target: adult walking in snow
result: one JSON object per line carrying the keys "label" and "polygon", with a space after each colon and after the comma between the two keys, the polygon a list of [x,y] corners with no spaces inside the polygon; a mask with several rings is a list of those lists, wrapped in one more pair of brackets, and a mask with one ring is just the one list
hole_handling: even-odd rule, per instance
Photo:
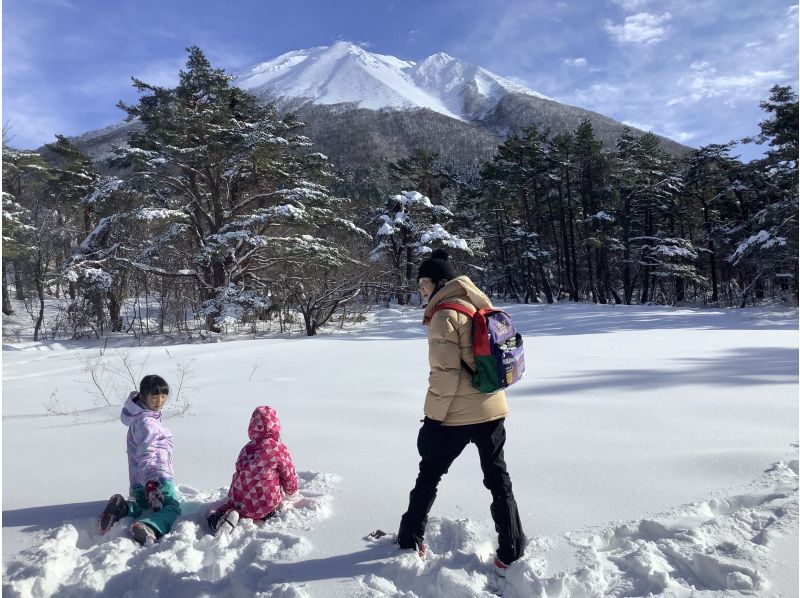
{"label": "adult walking in snow", "polygon": [[410,494],[408,509],[402,517],[397,539],[401,548],[424,550],[423,540],[428,514],[435,500],[438,484],[453,462],[471,441],[478,449],[484,484],[492,493],[491,514],[500,540],[495,563],[499,573],[523,554],[525,539],[503,453],[506,436],[504,421],[508,413],[508,405],[503,389],[493,393],[482,393],[472,385],[471,377],[462,366],[462,361],[474,370],[476,366],[473,354],[471,318],[452,309],[435,309],[443,302],[460,304],[475,309],[492,308],[490,300],[467,276],[457,276],[446,252],[437,249],[420,266],[418,273],[419,290],[426,305],[423,321],[428,327],[429,384],[424,406],[424,420],[418,435],[417,446],[421,459],[416,483]]}

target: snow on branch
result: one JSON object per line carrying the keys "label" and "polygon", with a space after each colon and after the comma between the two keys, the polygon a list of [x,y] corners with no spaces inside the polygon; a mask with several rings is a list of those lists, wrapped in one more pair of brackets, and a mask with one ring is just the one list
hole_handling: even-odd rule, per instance
{"label": "snow on branch", "polygon": [[123,180],[116,177],[105,177],[99,181],[99,187],[82,199],[82,203],[85,205],[93,205],[106,198],[123,184]]}
{"label": "snow on branch", "polygon": [[782,236],[775,236],[771,233],[763,229],[739,244],[733,254],[726,259],[731,263],[736,265],[742,257],[752,250],[762,249],[763,250],[770,249],[777,246],[785,246],[787,242],[786,238]]}
{"label": "snow on branch", "polygon": [[[446,246],[461,250],[471,254],[473,253],[465,240],[452,234],[447,231],[439,224],[432,224],[420,237],[420,245],[427,246],[437,241]],[[424,252],[422,247],[420,247],[418,253],[427,253],[431,249],[426,246]]]}

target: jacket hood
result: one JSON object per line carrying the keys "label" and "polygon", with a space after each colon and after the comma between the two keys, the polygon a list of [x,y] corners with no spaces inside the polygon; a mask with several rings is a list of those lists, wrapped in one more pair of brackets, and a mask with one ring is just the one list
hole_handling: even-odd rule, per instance
{"label": "jacket hood", "polygon": [[442,303],[455,300],[461,300],[471,304],[477,309],[486,309],[494,307],[489,298],[466,276],[462,276],[457,277],[446,284],[433,295],[424,312],[423,323],[428,324],[431,316],[436,306]]}
{"label": "jacket hood", "polygon": [[280,423],[276,411],[272,408],[268,406],[259,406],[253,412],[248,429],[248,435],[251,440],[260,440],[271,439],[278,441],[280,433]]}
{"label": "jacket hood", "polygon": [[130,426],[134,421],[148,417],[159,419],[161,418],[161,412],[151,410],[141,404],[137,401],[138,393],[134,391],[130,393],[125,403],[121,412],[120,419],[125,426]]}

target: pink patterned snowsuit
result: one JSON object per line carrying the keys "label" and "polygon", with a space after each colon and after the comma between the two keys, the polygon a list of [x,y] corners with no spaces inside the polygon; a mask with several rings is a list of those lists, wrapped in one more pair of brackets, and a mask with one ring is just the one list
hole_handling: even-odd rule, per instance
{"label": "pink patterned snowsuit", "polygon": [[248,434],[251,439],[241,450],[236,463],[236,471],[232,479],[226,503],[214,511],[223,512],[229,509],[236,509],[242,517],[257,519],[266,518],[279,506],[283,498],[282,492],[288,495],[294,494],[298,488],[297,474],[287,447],[279,441],[280,423],[275,410],[267,406],[261,406],[254,409],[248,429]]}

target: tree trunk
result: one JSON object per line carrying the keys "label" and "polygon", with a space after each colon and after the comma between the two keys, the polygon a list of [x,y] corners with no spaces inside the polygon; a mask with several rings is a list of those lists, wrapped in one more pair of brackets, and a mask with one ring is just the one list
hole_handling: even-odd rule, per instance
{"label": "tree trunk", "polygon": [[717,276],[717,270],[714,244],[711,238],[711,224],[707,202],[703,201],[704,228],[707,236],[707,246],[710,252],[710,271],[712,283],[712,302],[716,304],[719,300]]}
{"label": "tree trunk", "polygon": [[676,295],[675,299],[676,303],[681,303],[685,301],[685,280],[681,277],[677,277],[675,281],[675,295]]}
{"label": "tree trunk", "polygon": [[580,288],[576,255],[574,211],[572,206],[571,189],[569,173],[567,173],[566,184],[566,194],[568,217],[569,247],[568,248],[568,259],[571,259],[571,269],[572,275],[571,288],[574,289],[574,296],[573,301],[578,302],[580,299]]}
{"label": "tree trunk", "polygon": [[112,332],[122,332],[123,324],[121,317],[121,310],[122,304],[118,301],[112,289],[112,291],[107,292],[108,306]]}
{"label": "tree trunk", "polygon": [[577,291],[574,285],[574,279],[572,271],[572,267],[566,217],[563,198],[561,189],[559,186],[559,199],[561,230],[562,241],[564,249],[564,257],[565,271],[569,296],[569,301],[577,301]]}
{"label": "tree trunk", "polygon": [[34,270],[35,286],[39,302],[39,312],[35,324],[33,340],[38,342],[44,319],[45,300],[44,287],[45,270],[44,259],[40,249],[37,256],[37,261],[34,265]]}
{"label": "tree trunk", "polygon": [[317,326],[315,321],[310,312],[305,310],[301,310],[303,317],[307,336],[315,336],[317,331]]}
{"label": "tree trunk", "polygon": [[39,300],[39,312],[35,324],[33,341],[38,341],[40,337],[40,334],[43,323],[44,317],[45,304],[44,299],[44,285],[37,283],[36,288]]}
{"label": "tree trunk", "polygon": [[23,283],[19,261],[13,259],[12,263],[14,267],[15,293],[15,298],[20,301],[23,301],[25,298]]}
{"label": "tree trunk", "polygon": [[540,275],[542,283],[542,288],[546,298],[548,304],[553,304],[553,295],[551,287],[549,283],[544,269],[541,263],[538,263],[538,271]]}
{"label": "tree trunk", "polygon": [[740,308],[745,308],[750,291],[756,286],[760,279],[764,271],[759,271],[754,279],[748,286],[744,288],[743,293],[741,299]]}
{"label": "tree trunk", "polygon": [[2,313],[7,316],[13,315],[14,311],[10,298],[7,282],[7,261],[3,259],[2,264]]}

